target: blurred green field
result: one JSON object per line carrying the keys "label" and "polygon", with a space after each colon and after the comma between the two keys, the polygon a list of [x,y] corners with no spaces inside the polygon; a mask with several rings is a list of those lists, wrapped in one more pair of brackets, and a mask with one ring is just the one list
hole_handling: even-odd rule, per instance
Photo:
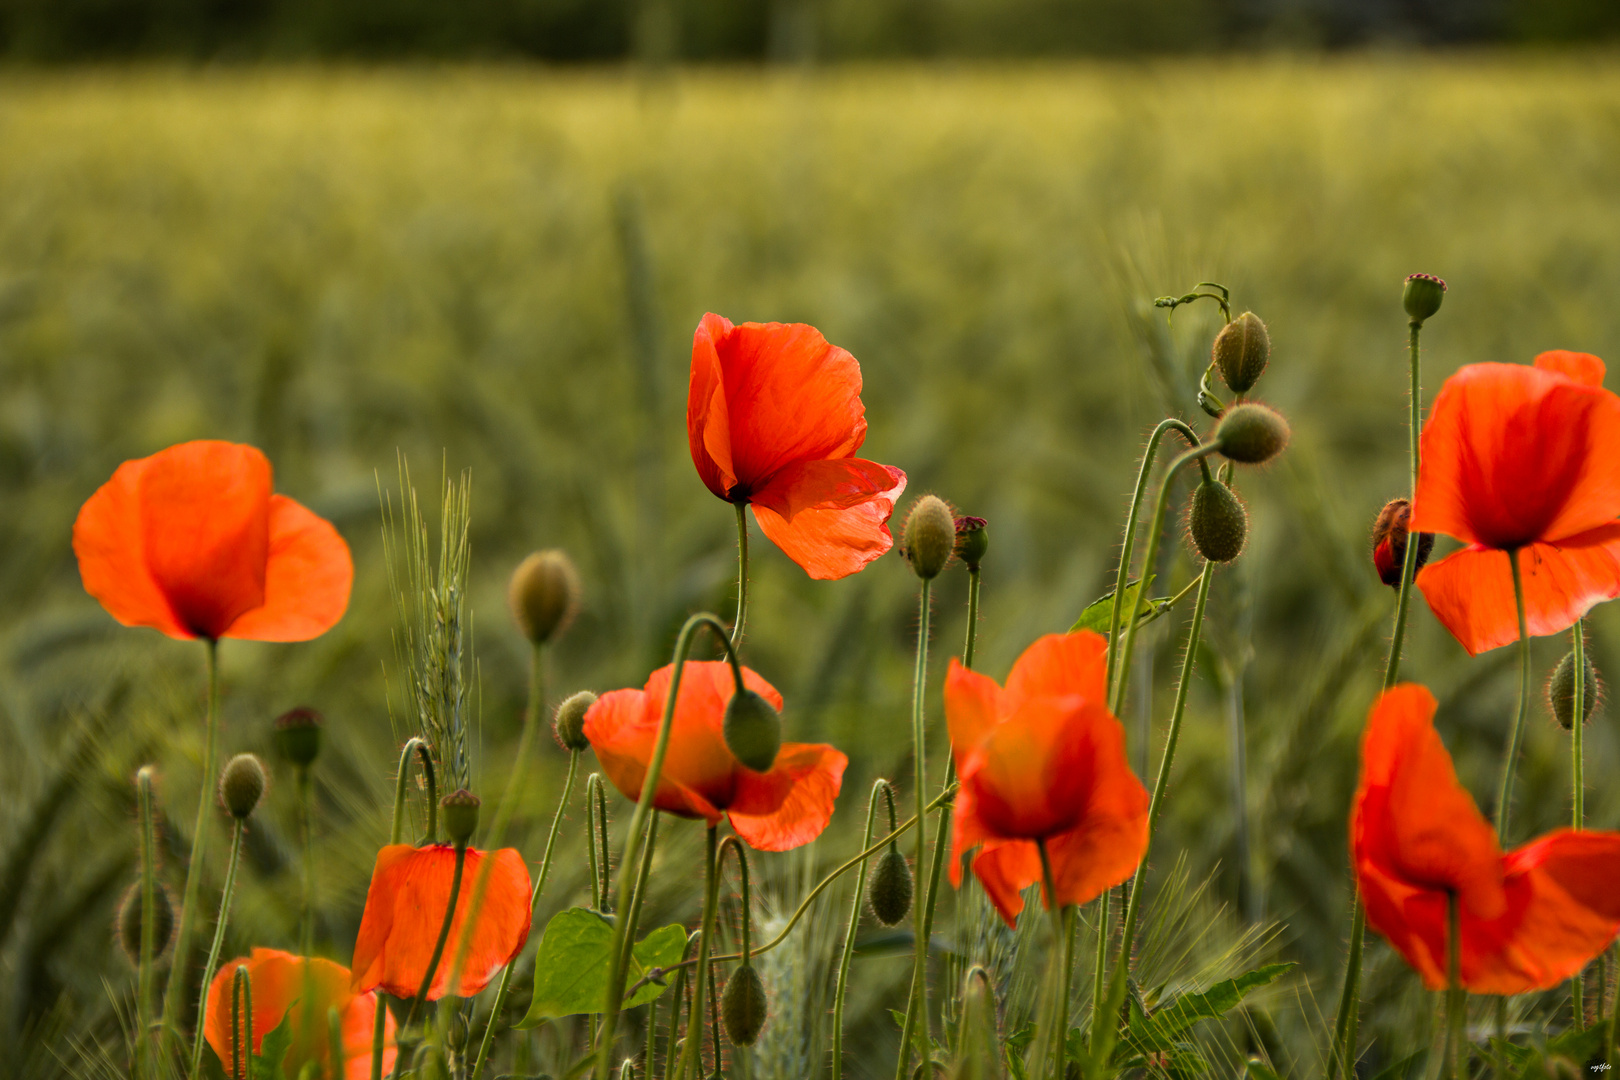
{"label": "blurred green field", "polygon": [[[1164,977],[1194,978],[1251,922],[1275,926],[1265,953],[1302,962],[1300,973],[1211,1052],[1266,1048],[1290,1076],[1317,1073],[1323,1047],[1307,1030],[1334,1002],[1349,900],[1344,838],[1360,723],[1377,685],[1393,603],[1366,556],[1372,516],[1406,485],[1403,276],[1440,273],[1452,290],[1424,336],[1427,391],[1460,365],[1570,347],[1620,360],[1620,56],[1565,54],[1040,67],[561,73],[503,68],[97,70],[0,74],[0,765],[0,1039],[19,1075],[55,1075],[79,1060],[71,1047],[113,1037],[131,969],[108,941],[113,904],[134,873],[133,769],[160,760],[177,885],[200,762],[202,649],[116,626],[81,589],[68,538],[76,508],[123,461],[190,437],[248,440],[270,453],[280,489],[334,520],[354,550],[358,578],[348,618],[312,645],[225,644],[224,749],[267,752],[271,717],[300,702],[326,713],[334,752],[320,765],[320,950],[347,963],[375,849],[385,840],[400,703],[378,506],[404,454],[429,504],[443,471],[472,470],[473,592],[483,787],[497,791],[522,708],[526,651],[503,610],[506,574],[529,549],[560,545],[581,564],[587,609],[554,657],[554,693],[641,684],[691,610],[731,611],[734,520],[690,468],[683,421],[690,334],[701,316],[812,322],[863,362],[870,456],[990,523],[980,665],[998,678],[1035,635],[1065,628],[1107,585],[1142,439],[1166,409],[1188,418],[1217,316],[1194,306],[1169,325],[1150,299],[1214,279],[1269,322],[1275,352],[1258,394],[1291,417],[1296,438],[1282,463],[1240,479],[1255,524],[1248,553],[1220,576],[1153,880],[1210,881]],[[916,583],[898,557],[838,583],[815,583],[763,542],[756,544],[747,661],[785,692],[789,738],[833,741],[853,759],[834,826],[807,856],[762,857],[768,903],[792,904],[809,868],[853,851],[872,777],[904,774]],[[1470,660],[1418,604],[1403,672],[1434,687],[1463,777],[1487,807],[1514,705],[1511,649]],[[283,782],[253,833],[225,955],[292,943],[298,910],[292,784]],[[1424,1044],[1429,1008],[1402,961],[1373,945],[1364,1031],[1383,1062]],[[897,1036],[884,1013],[910,961],[876,955],[858,961],[851,1075],[885,1075]],[[1567,819],[1567,741],[1542,710],[1530,733],[1516,820],[1524,838]],[[825,991],[776,995],[778,1045],[738,1065],[746,1076],[816,1075]],[[697,828],[666,829],[653,918],[695,919]],[[1163,620],[1127,719],[1136,755],[1144,703],[1163,727],[1179,651],[1180,620]],[[1588,822],[1620,827],[1614,715],[1598,719],[1587,742]],[[938,591],[930,716],[944,748],[938,677],[963,636],[965,580],[955,572]],[[560,783],[564,754],[550,747],[522,819],[534,857]],[[582,838],[570,836],[541,918],[586,894]],[[1599,669],[1620,673],[1620,612],[1590,619]],[[1244,816],[1233,810],[1233,723],[1245,733]],[[836,935],[849,895],[840,887],[818,933]],[[1192,571],[1179,550],[1160,570],[1178,588]],[[1549,639],[1535,646],[1543,676],[1567,646]],[[85,717],[102,726],[87,752],[72,756]]]}

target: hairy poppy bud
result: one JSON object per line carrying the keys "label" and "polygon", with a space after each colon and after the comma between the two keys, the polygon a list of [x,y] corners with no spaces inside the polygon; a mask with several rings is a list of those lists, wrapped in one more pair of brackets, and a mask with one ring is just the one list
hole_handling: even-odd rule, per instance
{"label": "hairy poppy bud", "polygon": [[1268,363],[1271,347],[1268,331],[1263,321],[1252,312],[1246,312],[1225,325],[1216,337],[1212,350],[1212,357],[1224,381],[1236,393],[1245,393],[1257,382]]}
{"label": "hairy poppy bud", "polygon": [[244,820],[253,813],[263,795],[267,782],[265,770],[259,759],[254,754],[238,754],[229,761],[221,774],[220,787],[220,800],[235,819]]}
{"label": "hairy poppy bud", "polygon": [[[143,911],[143,883],[137,879],[124,894],[117,913],[116,935],[121,947],[132,963],[138,964],[140,960]],[[153,920],[153,959],[164,954],[170,943],[174,927],[174,913],[172,899],[164,886],[157,882],[154,891]]]}
{"label": "hairy poppy bud", "polygon": [[896,926],[906,917],[912,905],[914,890],[913,876],[907,861],[896,845],[892,843],[880,858],[874,871],[868,893],[869,904],[873,915],[883,926]]}
{"label": "hairy poppy bud", "polygon": [[983,557],[987,551],[988,543],[986,528],[987,522],[983,518],[965,516],[955,518],[955,532],[956,536],[954,554],[972,571],[978,571]]}
{"label": "hairy poppy bud", "polygon": [[581,691],[566,699],[557,707],[554,720],[554,734],[560,744],[567,750],[577,752],[589,748],[589,742],[584,733],[585,715],[597,699],[597,695],[589,691]]}
{"label": "hairy poppy bud", "polygon": [[[1373,533],[1373,562],[1383,584],[1399,589],[1409,536],[1410,500],[1398,497],[1386,504],[1375,521]],[[1433,533],[1418,533],[1417,538],[1418,545],[1414,572],[1425,565],[1431,553],[1435,539]]]}
{"label": "hairy poppy bud", "polygon": [[721,1010],[724,1026],[730,1040],[738,1046],[751,1046],[758,1038],[766,1022],[768,1004],[763,983],[752,965],[746,962],[731,974],[722,990]]}
{"label": "hairy poppy bud", "polygon": [[1447,287],[1443,280],[1433,275],[1418,273],[1406,277],[1403,294],[1403,307],[1411,320],[1420,324],[1440,310]]}
{"label": "hairy poppy bud", "polygon": [[321,714],[312,708],[296,707],[276,719],[274,727],[274,741],[281,756],[300,768],[306,768],[314,762],[319,754],[323,721]]}
{"label": "hairy poppy bud", "polygon": [[773,766],[781,744],[780,719],[774,706],[761,695],[750,689],[738,689],[727,705],[723,720],[723,736],[730,751],[744,766],[757,772],[768,772]]}
{"label": "hairy poppy bud", "polygon": [[1245,464],[1258,464],[1266,462],[1281,452],[1289,442],[1290,430],[1285,418],[1269,407],[1255,403],[1243,403],[1228,409],[1216,427],[1215,439],[1219,445],[1219,452],[1232,461]]}
{"label": "hairy poppy bud", "polygon": [[[1564,730],[1573,730],[1575,682],[1575,660],[1573,649],[1561,659],[1550,678],[1547,692],[1554,718]],[[1587,652],[1583,650],[1583,669],[1584,683],[1581,720],[1583,724],[1589,721],[1600,699],[1601,687],[1597,674]]]}
{"label": "hairy poppy bud", "polygon": [[918,577],[924,580],[931,580],[941,572],[950,560],[956,541],[955,521],[949,506],[935,495],[925,495],[914,503],[905,523],[902,536],[902,551]]}
{"label": "hairy poppy bud", "polygon": [[508,599],[516,623],[526,638],[534,644],[541,644],[562,633],[577,614],[581,590],[577,571],[566,553],[554,549],[534,553],[525,558],[514,572],[509,584]]}
{"label": "hairy poppy bud", "polygon": [[1194,490],[1189,506],[1187,524],[1190,543],[1202,557],[1210,562],[1225,563],[1236,559],[1243,549],[1246,542],[1248,523],[1247,513],[1241,502],[1231,489],[1217,480],[1206,479]]}
{"label": "hairy poppy bud", "polygon": [[481,803],[477,796],[464,788],[443,797],[440,802],[442,819],[446,834],[456,847],[467,847],[477,828]]}

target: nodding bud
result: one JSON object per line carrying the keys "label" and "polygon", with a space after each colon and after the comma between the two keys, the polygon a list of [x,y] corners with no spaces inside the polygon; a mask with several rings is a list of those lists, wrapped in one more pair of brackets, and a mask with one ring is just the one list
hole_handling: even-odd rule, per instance
{"label": "nodding bud", "polygon": [[581,691],[565,699],[558,707],[555,714],[553,729],[557,741],[566,749],[572,752],[579,752],[588,748],[590,744],[584,733],[584,725],[587,712],[597,699],[597,695],[589,691]]}
{"label": "nodding bud", "polygon": [[[140,960],[143,911],[143,883],[137,879],[125,893],[119,904],[115,929],[118,942],[131,963],[138,965]],[[170,945],[175,923],[172,898],[162,883],[155,883],[153,911],[153,959],[162,956]]]}
{"label": "nodding bud", "polygon": [[721,1012],[726,1034],[734,1044],[741,1046],[754,1045],[766,1023],[768,1003],[763,983],[752,965],[745,962],[730,975],[722,991]]}
{"label": "nodding bud", "polygon": [[1417,273],[1406,277],[1403,294],[1403,308],[1413,322],[1420,324],[1440,310],[1447,287],[1443,279],[1429,274]]}
{"label": "nodding bud", "polygon": [[896,845],[891,843],[888,849],[880,858],[874,871],[868,892],[869,906],[874,917],[884,926],[896,926],[906,917],[912,906],[914,891],[913,875],[907,861]]}
{"label": "nodding bud", "polygon": [[[1555,719],[1565,731],[1574,729],[1575,660],[1573,649],[1561,659],[1550,678],[1547,691],[1550,706]],[[1598,706],[1602,689],[1597,673],[1589,658],[1589,650],[1584,650],[1582,655],[1584,684],[1581,722],[1587,723]]]}
{"label": "nodding bud", "polygon": [[222,772],[220,782],[220,800],[232,816],[238,820],[244,820],[252,814],[263,796],[268,781],[262,762],[254,755],[245,753],[234,756],[227,764]]}
{"label": "nodding bud", "polygon": [[955,520],[949,505],[943,500],[931,494],[922,496],[913,505],[903,528],[901,550],[920,579],[931,580],[944,570],[952,555],[956,541]]}
{"label": "nodding bud", "polygon": [[1242,503],[1229,487],[1213,479],[1205,479],[1195,488],[1189,505],[1187,527],[1189,541],[1199,555],[1210,562],[1225,563],[1233,561],[1244,550],[1248,528],[1248,515]]}
{"label": "nodding bud", "polygon": [[1242,403],[1225,411],[1215,430],[1215,438],[1220,453],[1232,461],[1244,464],[1261,464],[1278,455],[1286,446],[1290,437],[1290,426],[1280,414],[1266,406],[1255,403]]}
{"label": "nodding bud", "polygon": [[972,571],[977,572],[988,547],[988,542],[985,519],[971,516],[961,516],[954,519],[955,537],[954,554]]}
{"label": "nodding bud", "polygon": [[281,756],[300,768],[308,768],[318,757],[321,744],[323,719],[320,713],[309,707],[297,707],[278,717],[274,726],[274,741]]}
{"label": "nodding bud", "polygon": [[[1373,563],[1383,584],[1399,589],[1409,536],[1408,530],[1411,508],[1410,500],[1398,497],[1386,503],[1375,521],[1373,532]],[[1418,533],[1416,561],[1414,573],[1425,565],[1431,554],[1435,538],[1433,533]]]}
{"label": "nodding bud", "polygon": [[726,707],[723,722],[723,735],[730,752],[746,767],[757,772],[768,772],[773,766],[781,744],[780,719],[775,707],[761,695],[751,689],[743,688],[735,693]]}
{"label": "nodding bud", "polygon": [[534,644],[544,643],[561,634],[577,614],[581,591],[577,570],[565,552],[553,549],[534,553],[525,558],[515,570],[509,583],[508,598],[514,619],[523,635]]}
{"label": "nodding bud", "polygon": [[441,818],[446,834],[456,848],[467,847],[478,826],[481,801],[471,792],[464,788],[443,797],[440,802]]}
{"label": "nodding bud", "polygon": [[1263,321],[1252,312],[1246,312],[1225,325],[1216,337],[1212,350],[1212,358],[1226,384],[1236,393],[1245,393],[1257,382],[1268,364],[1271,347],[1268,331]]}

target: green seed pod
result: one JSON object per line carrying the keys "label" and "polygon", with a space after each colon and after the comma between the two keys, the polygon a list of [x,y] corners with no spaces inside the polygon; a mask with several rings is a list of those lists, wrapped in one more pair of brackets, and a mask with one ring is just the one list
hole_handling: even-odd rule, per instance
{"label": "green seed pod", "polygon": [[987,551],[988,541],[986,528],[987,522],[983,518],[963,516],[955,518],[955,529],[956,533],[955,554],[971,571],[978,571],[982,560]]}
{"label": "green seed pod", "polygon": [[781,744],[780,719],[775,707],[761,695],[751,689],[743,688],[735,693],[726,708],[723,723],[723,735],[728,748],[744,766],[757,772],[768,772],[773,766]]}
{"label": "green seed pod", "polygon": [[229,761],[221,774],[220,787],[220,800],[235,819],[244,820],[252,814],[263,796],[268,781],[262,762],[253,754],[238,754]]}
{"label": "green seed pod", "polygon": [[534,553],[525,558],[513,574],[509,584],[508,599],[513,616],[521,632],[532,643],[541,644],[561,634],[577,614],[581,591],[577,570],[566,553],[554,549]]}
{"label": "green seed pod", "polygon": [[904,525],[902,536],[902,551],[920,580],[931,580],[944,570],[952,555],[956,541],[955,519],[949,506],[937,496],[925,495],[914,503]]}
{"label": "green seed pod", "polygon": [[1287,445],[1290,435],[1289,425],[1280,414],[1266,406],[1255,403],[1243,403],[1228,409],[1216,427],[1215,439],[1219,445],[1219,452],[1232,461],[1244,464],[1258,464],[1266,462],[1281,452]]}
{"label": "green seed pod", "polygon": [[1245,393],[1256,383],[1267,366],[1271,349],[1268,331],[1263,321],[1252,312],[1245,312],[1221,329],[1213,344],[1212,357],[1224,381],[1236,393]]}
{"label": "green seed pod", "polygon": [[914,891],[914,880],[909,864],[896,845],[892,843],[887,851],[880,857],[872,876],[868,891],[868,900],[872,914],[883,926],[896,926],[906,917],[912,906]]}
{"label": "green seed pod", "polygon": [[1421,323],[1439,311],[1447,287],[1443,280],[1433,275],[1418,273],[1406,277],[1403,293],[1403,308],[1413,322]]}
{"label": "green seed pod", "polygon": [[1194,491],[1189,506],[1187,526],[1190,543],[1201,556],[1210,562],[1227,563],[1237,558],[1244,548],[1248,529],[1247,513],[1238,497],[1225,485],[1216,480],[1203,480]]}
{"label": "green seed pod", "polygon": [[[140,957],[143,910],[143,891],[141,881],[136,880],[124,894],[117,913],[116,934],[119,944],[132,964],[139,964]],[[172,899],[162,883],[156,883],[154,891],[153,926],[153,960],[165,954],[170,944],[174,928],[174,912]]]}
{"label": "green seed pod", "polygon": [[752,965],[746,962],[728,978],[722,993],[721,1009],[723,1024],[730,1040],[738,1046],[752,1046],[766,1024],[768,1004],[763,983]]}
{"label": "green seed pod", "polygon": [[274,727],[274,741],[279,752],[284,759],[301,768],[307,768],[317,759],[321,745],[323,719],[320,713],[309,707],[296,707],[276,719]]}
{"label": "green seed pod", "polygon": [[[1554,718],[1565,731],[1573,730],[1575,680],[1575,659],[1573,649],[1563,657],[1555,668],[1548,685],[1548,699]],[[1589,653],[1583,650],[1584,683],[1582,717],[1583,725],[1589,721],[1599,702],[1600,686],[1596,671],[1590,660]]]}
{"label": "green seed pod", "polygon": [[443,797],[440,801],[442,822],[447,836],[455,847],[464,847],[468,845],[477,829],[481,802],[473,793],[464,788]]}
{"label": "green seed pod", "polygon": [[591,745],[583,732],[587,712],[597,699],[597,695],[589,691],[580,691],[563,701],[556,710],[553,730],[557,741],[566,749],[572,751],[583,751]]}

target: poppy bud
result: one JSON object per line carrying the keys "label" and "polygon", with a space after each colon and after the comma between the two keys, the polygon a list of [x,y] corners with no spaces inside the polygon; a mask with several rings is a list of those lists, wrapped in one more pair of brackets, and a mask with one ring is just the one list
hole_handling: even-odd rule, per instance
{"label": "poppy bud", "polygon": [[1263,321],[1252,312],[1245,312],[1236,319],[1226,324],[1216,337],[1212,350],[1212,358],[1227,385],[1236,393],[1245,393],[1257,382],[1268,363],[1271,345],[1267,329]]}
{"label": "poppy bud", "polygon": [[[1549,702],[1555,719],[1565,731],[1573,729],[1575,680],[1575,657],[1572,649],[1561,659],[1550,678],[1547,691]],[[1582,651],[1584,683],[1581,718],[1583,725],[1588,722],[1600,699],[1601,689],[1597,674],[1588,654]]]}
{"label": "poppy bud", "polygon": [[914,503],[905,523],[902,536],[902,551],[918,577],[924,580],[931,580],[941,572],[950,560],[956,541],[955,521],[949,506],[935,495],[925,495]]}
{"label": "poppy bud", "polygon": [[565,749],[575,752],[583,751],[589,747],[589,742],[584,733],[585,715],[597,699],[597,695],[589,691],[581,691],[564,700],[557,708],[554,721],[554,734],[557,740]]}
{"label": "poppy bud", "polygon": [[297,767],[306,768],[314,762],[319,754],[323,721],[321,714],[312,708],[298,707],[285,713],[274,722],[274,740],[280,755]]}
{"label": "poppy bud", "polygon": [[468,846],[477,828],[481,803],[477,796],[464,788],[443,797],[440,803],[442,820],[446,834],[454,845],[459,848]]}
{"label": "poppy bud", "polygon": [[[124,894],[117,913],[116,934],[119,944],[132,963],[138,964],[140,959],[143,910],[143,889],[141,881],[135,881]],[[153,959],[163,955],[169,946],[174,927],[174,914],[172,900],[167,890],[161,883],[156,883],[154,891],[153,920]]]}
{"label": "poppy bud", "polygon": [[722,992],[721,1007],[722,1019],[728,1036],[733,1043],[740,1046],[750,1046],[756,1041],[766,1022],[768,1002],[762,981],[750,963],[743,963],[727,980]]}
{"label": "poppy bud", "polygon": [[1231,489],[1217,480],[1205,479],[1194,491],[1190,502],[1187,523],[1189,540],[1197,552],[1207,561],[1226,564],[1238,557],[1245,545],[1248,526],[1247,513],[1241,502]]}
{"label": "poppy bud", "polygon": [[[1387,503],[1376,519],[1373,532],[1373,561],[1381,581],[1388,586],[1399,588],[1406,554],[1410,513],[1410,500],[1398,498]],[[1415,571],[1422,568],[1428,560],[1434,544],[1434,533],[1421,533],[1417,535],[1418,544]]]}
{"label": "poppy bud", "polygon": [[453,1015],[446,1029],[445,1036],[445,1044],[451,1051],[459,1053],[467,1047],[469,1031],[468,1022],[464,1013],[457,1011]]}
{"label": "poppy bud", "polygon": [[515,620],[522,634],[534,644],[541,644],[562,633],[577,614],[581,590],[577,571],[566,553],[554,549],[534,553],[525,558],[514,572],[509,584],[508,599]]}
{"label": "poppy bud", "polygon": [[763,696],[747,687],[736,691],[726,708],[723,720],[723,735],[730,752],[746,767],[757,772],[768,772],[774,764],[781,743],[780,720],[776,710]]}
{"label": "poppy bud", "polygon": [[263,765],[254,754],[238,754],[229,761],[221,774],[220,787],[220,800],[236,820],[244,820],[254,812],[265,790],[267,779]]}
{"label": "poppy bud", "polygon": [[868,895],[871,911],[879,923],[885,926],[894,926],[900,923],[909,912],[913,901],[914,883],[909,864],[896,845],[892,843],[889,848],[880,858],[872,877]]}
{"label": "poppy bud", "polygon": [[964,516],[956,518],[954,523],[956,537],[954,553],[971,571],[977,572],[988,545],[985,518]]}
{"label": "poppy bud", "polygon": [[1417,273],[1406,277],[1403,294],[1403,307],[1411,320],[1420,324],[1440,310],[1447,287],[1443,280],[1433,275]]}
{"label": "poppy bud", "polygon": [[1290,430],[1285,419],[1275,411],[1266,406],[1251,402],[1237,405],[1227,410],[1216,427],[1215,438],[1220,453],[1232,461],[1245,464],[1258,464],[1266,462],[1281,452],[1289,442]]}

